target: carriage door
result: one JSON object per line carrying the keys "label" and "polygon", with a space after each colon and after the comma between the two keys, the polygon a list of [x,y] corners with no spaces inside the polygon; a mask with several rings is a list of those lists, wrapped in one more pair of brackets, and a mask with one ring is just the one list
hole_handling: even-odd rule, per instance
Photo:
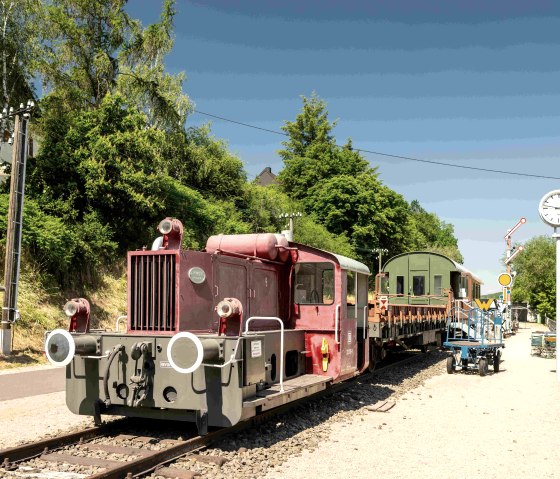
{"label": "carriage door", "polygon": [[408,281],[410,300],[410,304],[425,304],[427,299],[423,296],[430,294],[429,287],[430,287],[429,266],[429,258],[425,255],[411,255],[409,265],[409,281]]}
{"label": "carriage door", "polygon": [[[357,273],[353,271],[346,271],[342,270],[343,279],[342,286],[342,292],[347,294],[342,299],[341,318],[340,316],[341,326],[340,344],[341,364],[341,374],[346,374],[356,370],[357,360]],[[346,283],[346,288],[344,288],[344,283]]]}

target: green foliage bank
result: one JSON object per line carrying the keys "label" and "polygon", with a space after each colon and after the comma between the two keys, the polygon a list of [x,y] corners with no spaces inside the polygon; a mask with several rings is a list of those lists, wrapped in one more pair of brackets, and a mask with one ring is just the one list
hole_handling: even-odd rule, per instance
{"label": "green foliage bank", "polygon": [[[39,277],[43,284],[62,286],[68,295],[79,295],[100,281],[103,271],[114,270],[119,274],[125,251],[149,245],[156,235],[155,225],[165,216],[178,217],[185,225],[184,247],[201,248],[209,235],[219,233],[276,232],[286,227],[279,214],[289,211],[302,211],[306,214],[296,222],[295,240],[372,263],[374,248],[386,248],[390,255],[413,249],[439,250],[461,261],[452,227],[382,183],[377,172],[361,154],[353,149],[351,139],[339,147],[334,136],[335,123],[329,121],[326,103],[315,95],[303,99],[303,110],[282,127],[288,136],[280,155],[284,161],[278,185],[264,188],[248,182],[242,161],[228,150],[227,143],[214,137],[209,126],[188,127],[188,116],[194,105],[183,89],[185,73],[171,74],[165,70],[165,58],[173,47],[174,0],[163,0],[159,21],[146,27],[126,13],[126,0],[15,0],[1,3],[0,15],[4,28],[0,50],[3,104],[35,96],[32,79],[41,79],[45,93],[33,118],[33,134],[42,140],[40,150],[29,161],[25,208],[24,259],[32,277]],[[0,233],[6,230],[7,188],[0,195]],[[8,41],[15,35],[21,42]]]}

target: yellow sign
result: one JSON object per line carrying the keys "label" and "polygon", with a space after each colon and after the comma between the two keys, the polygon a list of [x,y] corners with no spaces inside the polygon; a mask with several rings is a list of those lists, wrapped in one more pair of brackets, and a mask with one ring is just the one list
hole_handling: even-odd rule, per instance
{"label": "yellow sign", "polygon": [[499,284],[502,286],[507,286],[511,285],[512,279],[511,275],[510,275],[507,273],[503,273],[499,275],[498,280]]}
{"label": "yellow sign", "polygon": [[475,301],[477,305],[481,310],[486,311],[491,307],[493,303],[493,299],[488,299],[485,301],[477,298]]}

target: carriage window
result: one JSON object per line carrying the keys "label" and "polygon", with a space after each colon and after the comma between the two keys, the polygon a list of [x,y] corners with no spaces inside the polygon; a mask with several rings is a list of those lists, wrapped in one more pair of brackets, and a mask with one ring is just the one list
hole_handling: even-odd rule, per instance
{"label": "carriage window", "polygon": [[413,276],[413,293],[415,296],[419,296],[424,295],[425,289],[425,280],[424,276]]}
{"label": "carriage window", "polygon": [[400,294],[400,295],[404,294],[404,276],[397,276],[396,279],[396,294]]}
{"label": "carriage window", "polygon": [[480,297],[480,285],[476,283],[473,282],[473,299],[481,298]]}
{"label": "carriage window", "polygon": [[467,297],[468,285],[468,277],[466,276],[461,276],[460,281],[460,286],[459,297],[461,298],[465,298]]}
{"label": "carriage window", "polygon": [[332,263],[297,263],[295,266],[295,282],[294,301],[299,304],[332,304],[334,300],[334,268]]}
{"label": "carriage window", "polygon": [[437,295],[442,295],[442,276],[440,275],[434,275],[434,294]]}
{"label": "carriage window", "polygon": [[386,273],[382,276],[377,276],[379,277],[380,287],[380,291],[379,289],[380,294],[385,294],[389,293],[389,277]]}

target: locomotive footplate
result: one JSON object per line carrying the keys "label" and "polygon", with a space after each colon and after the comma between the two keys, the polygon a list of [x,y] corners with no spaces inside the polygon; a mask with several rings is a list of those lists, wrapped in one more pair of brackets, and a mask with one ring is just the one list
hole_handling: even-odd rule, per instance
{"label": "locomotive footplate", "polygon": [[327,385],[332,382],[332,377],[319,375],[306,374],[283,382],[283,392],[281,387],[278,383],[266,389],[257,392],[255,396],[244,401],[243,404],[243,417],[250,417],[261,411],[265,411],[302,398],[310,396],[322,390],[326,389]]}

